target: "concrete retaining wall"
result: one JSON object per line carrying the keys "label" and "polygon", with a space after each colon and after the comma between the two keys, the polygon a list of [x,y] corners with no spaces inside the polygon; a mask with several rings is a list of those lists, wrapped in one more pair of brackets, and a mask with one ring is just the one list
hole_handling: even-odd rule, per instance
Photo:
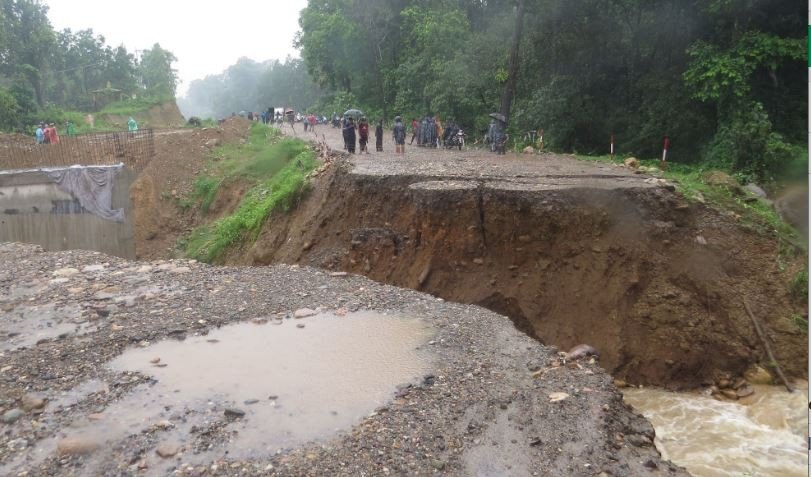
{"label": "concrete retaining wall", "polygon": [[125,220],[121,223],[104,219],[85,210],[76,198],[60,189],[48,176],[47,172],[59,169],[7,171],[0,171],[0,242],[20,242],[37,244],[50,251],[77,249],[100,251],[110,255],[131,259],[135,258],[134,228],[128,189],[135,175],[125,167],[121,167],[114,180],[112,208],[123,208]]}

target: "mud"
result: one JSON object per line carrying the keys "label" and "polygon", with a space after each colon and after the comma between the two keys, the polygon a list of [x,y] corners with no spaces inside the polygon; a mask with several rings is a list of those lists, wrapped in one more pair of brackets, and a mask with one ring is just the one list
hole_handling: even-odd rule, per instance
{"label": "mud", "polygon": [[[655,384],[677,389],[695,387],[712,380],[721,372],[739,375],[752,363],[764,360],[764,353],[741,301],[745,296],[775,341],[778,361],[792,376],[805,377],[805,373],[806,337],[789,317],[804,310],[792,301],[787,289],[794,266],[784,268],[776,258],[781,248],[775,239],[739,224],[738,218],[686,200],[670,184],[623,167],[587,163],[553,155],[493,157],[482,151],[442,151],[411,148],[405,156],[390,154],[357,155],[339,162],[315,180],[310,197],[292,215],[272,217],[252,247],[232,252],[226,263],[247,264],[298,263],[363,274],[375,280],[424,291],[457,302],[478,304],[511,317],[517,327],[545,343],[565,349],[584,342],[595,347],[601,354],[600,364],[617,377],[636,383]],[[333,132],[322,131],[328,142]]]}

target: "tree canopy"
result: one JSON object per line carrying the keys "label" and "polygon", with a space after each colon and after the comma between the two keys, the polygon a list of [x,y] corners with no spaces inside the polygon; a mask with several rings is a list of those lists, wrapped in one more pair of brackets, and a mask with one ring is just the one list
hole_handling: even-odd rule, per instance
{"label": "tree canopy", "polygon": [[69,29],[55,31],[47,18],[48,7],[38,0],[0,0],[0,129],[19,129],[30,125],[41,111],[56,108],[92,111],[100,105],[94,101],[93,91],[104,90],[118,92],[116,99],[122,97],[173,98],[178,76],[172,66],[176,59],[173,54],[156,44],[139,55],[132,54],[122,45],[115,47],[106,44],[105,38],[89,29],[74,32]]}
{"label": "tree canopy", "polygon": [[518,20],[523,27],[519,40],[510,129],[515,137],[530,129],[544,128],[548,146],[561,150],[604,154],[613,135],[620,151],[644,155],[660,154],[663,135],[671,137],[673,159],[692,161],[702,158],[759,176],[790,156],[790,144],[803,142],[807,119],[805,59],[807,55],[805,5],[795,0],[436,0],[311,0],[301,15],[297,44],[311,76],[332,97],[349,96],[363,109],[388,118],[397,113],[411,118],[428,114],[453,119],[476,131],[486,128],[487,114],[504,108],[500,101],[510,80],[511,38]]}

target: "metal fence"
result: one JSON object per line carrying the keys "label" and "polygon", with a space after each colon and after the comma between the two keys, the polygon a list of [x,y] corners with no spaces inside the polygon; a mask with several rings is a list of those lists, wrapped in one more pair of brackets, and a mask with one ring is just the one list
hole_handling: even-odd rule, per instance
{"label": "metal fence", "polygon": [[141,172],[155,155],[154,135],[152,129],[144,129],[132,132],[98,133],[59,137],[59,144],[36,144],[33,138],[22,136],[10,136],[0,140],[0,169],[24,169],[50,167],[63,167],[75,165],[109,165],[123,163],[135,172]]}

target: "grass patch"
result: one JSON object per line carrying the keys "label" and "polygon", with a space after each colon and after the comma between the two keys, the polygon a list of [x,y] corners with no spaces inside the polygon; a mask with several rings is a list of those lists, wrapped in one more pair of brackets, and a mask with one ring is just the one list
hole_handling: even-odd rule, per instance
{"label": "grass patch", "polygon": [[146,111],[155,106],[158,106],[173,99],[169,97],[158,97],[154,98],[145,98],[129,99],[110,103],[103,107],[97,114],[122,115],[130,116],[140,112]]}
{"label": "grass patch", "polygon": [[210,207],[215,197],[222,180],[212,177],[202,176],[197,178],[193,184],[192,198],[201,202],[200,208],[204,214],[208,213]]}
{"label": "grass patch", "polygon": [[808,269],[803,269],[795,275],[791,282],[790,289],[792,297],[795,301],[802,303],[806,302],[808,298],[809,285],[808,276]]}
{"label": "grass patch", "polygon": [[225,145],[216,149],[213,153],[219,160],[215,167],[216,177],[199,177],[194,185],[193,196],[200,201],[203,212],[207,212],[223,183],[234,179],[247,180],[254,184],[245,195],[234,213],[197,229],[181,244],[187,256],[208,263],[217,261],[229,247],[244,240],[253,240],[267,218],[275,211],[288,210],[306,190],[306,177],[318,165],[315,156],[308,144],[298,139],[281,138],[279,131],[260,124],[253,124],[247,141],[241,145]]}
{"label": "grass patch", "polygon": [[[805,249],[803,242],[798,231],[780,217],[771,205],[761,200],[752,201],[749,197],[740,195],[726,187],[722,186],[710,185],[704,181],[704,174],[712,170],[719,169],[700,164],[689,164],[667,163],[667,170],[658,170],[659,162],[658,158],[648,160],[640,160],[640,164],[649,169],[649,173],[655,176],[663,178],[675,183],[678,189],[688,201],[706,203],[722,210],[729,210],[739,215],[741,224],[765,234],[774,234],[783,242]],[[585,156],[577,155],[577,159],[594,162],[605,162],[619,164],[623,164],[625,157],[597,156]]]}
{"label": "grass patch", "polygon": [[807,319],[798,314],[795,314],[790,317],[790,319],[804,334],[808,334],[809,327],[809,323]]}

